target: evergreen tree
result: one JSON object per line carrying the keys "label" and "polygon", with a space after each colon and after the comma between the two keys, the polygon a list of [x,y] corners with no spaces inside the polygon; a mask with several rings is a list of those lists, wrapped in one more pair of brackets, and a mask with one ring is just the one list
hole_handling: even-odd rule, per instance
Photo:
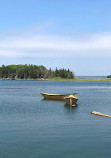
{"label": "evergreen tree", "polygon": [[45,68],[45,67],[41,65],[42,66],[32,65],[28,65],[24,64],[26,65],[11,65],[7,66],[3,65],[0,67],[0,78],[5,79],[3,78],[8,79],[31,79],[44,78],[44,79],[56,77],[67,78],[73,78],[75,77],[73,72],[72,72],[68,69],[69,70],[63,69],[59,69],[58,71],[57,66],[54,72],[53,70],[52,72],[51,67],[49,70]]}

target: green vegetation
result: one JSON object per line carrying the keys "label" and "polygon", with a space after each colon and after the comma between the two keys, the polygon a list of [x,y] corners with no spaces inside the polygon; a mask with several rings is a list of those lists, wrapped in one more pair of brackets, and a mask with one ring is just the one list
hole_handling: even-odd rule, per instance
{"label": "green vegetation", "polygon": [[55,81],[110,81],[111,83],[111,79],[79,79],[75,78],[73,79],[69,79],[57,77],[54,78],[52,78],[48,80]]}
{"label": "green vegetation", "polygon": [[107,78],[111,78],[111,75],[108,75]]}
{"label": "green vegetation", "polygon": [[75,77],[73,72],[72,72],[68,69],[69,70],[63,69],[59,69],[59,71],[56,67],[55,71],[51,70],[51,67],[49,70],[45,68],[45,67],[41,65],[42,66],[32,65],[7,65],[9,66],[2,65],[0,68],[0,79],[6,79],[15,80],[22,79],[26,80],[35,79],[43,79],[41,80],[54,78],[56,77],[68,79],[74,79]]}
{"label": "green vegetation", "polygon": [[58,71],[57,67],[54,71],[52,69],[51,71],[51,67],[49,70],[44,67],[45,66],[29,65],[7,65],[9,66],[2,65],[0,68],[0,79],[5,80],[3,79],[16,80],[42,80],[59,81],[110,81],[111,83],[111,75],[107,76],[107,79],[79,79],[75,78],[75,76],[73,72],[72,72],[68,69],[69,70],[63,69],[59,69]]}

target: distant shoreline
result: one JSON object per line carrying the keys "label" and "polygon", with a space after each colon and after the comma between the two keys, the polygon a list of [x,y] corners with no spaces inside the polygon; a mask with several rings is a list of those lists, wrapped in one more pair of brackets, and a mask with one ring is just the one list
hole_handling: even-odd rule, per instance
{"label": "distant shoreline", "polygon": [[[14,80],[18,81],[16,80],[21,81],[31,81],[29,80],[34,81],[100,81],[111,82],[111,79],[108,78],[104,79],[88,79],[84,78],[86,79],[82,78],[78,78],[72,79],[61,78],[57,77],[57,78],[43,79],[45,78],[31,79],[14,79]],[[0,79],[1,80],[12,80],[12,79],[2,78],[4,79]]]}
{"label": "distant shoreline", "polygon": [[111,79],[107,78],[109,79],[105,78],[107,79],[88,79],[84,78],[86,79],[82,78],[78,79],[80,78],[70,79],[57,78],[53,78],[48,80],[53,81],[107,81],[111,82]]}

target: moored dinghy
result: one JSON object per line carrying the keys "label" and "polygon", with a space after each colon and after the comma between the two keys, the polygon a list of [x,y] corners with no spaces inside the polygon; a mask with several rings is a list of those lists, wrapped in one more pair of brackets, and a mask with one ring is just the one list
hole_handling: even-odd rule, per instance
{"label": "moored dinghy", "polygon": [[[41,94],[44,98],[45,99],[59,100],[64,100],[65,97],[71,95],[69,94],[62,94],[64,95],[59,94],[55,94],[45,93],[41,93]],[[77,94],[75,93],[74,93],[73,96]]]}
{"label": "moored dinghy", "polygon": [[75,106],[75,105],[78,100],[78,98],[77,97],[73,95],[71,95],[64,97],[64,98],[67,104],[69,104],[71,106]]}

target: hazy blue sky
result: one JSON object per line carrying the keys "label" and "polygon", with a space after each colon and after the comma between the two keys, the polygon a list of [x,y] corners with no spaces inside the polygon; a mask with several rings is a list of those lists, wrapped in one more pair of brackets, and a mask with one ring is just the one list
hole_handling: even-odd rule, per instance
{"label": "hazy blue sky", "polygon": [[111,74],[111,0],[0,0],[0,65],[5,64],[5,65],[12,64],[32,64],[43,65],[47,67],[47,68],[51,67],[55,70],[55,67],[62,68],[69,68],[76,73],[74,75],[107,75]]}

